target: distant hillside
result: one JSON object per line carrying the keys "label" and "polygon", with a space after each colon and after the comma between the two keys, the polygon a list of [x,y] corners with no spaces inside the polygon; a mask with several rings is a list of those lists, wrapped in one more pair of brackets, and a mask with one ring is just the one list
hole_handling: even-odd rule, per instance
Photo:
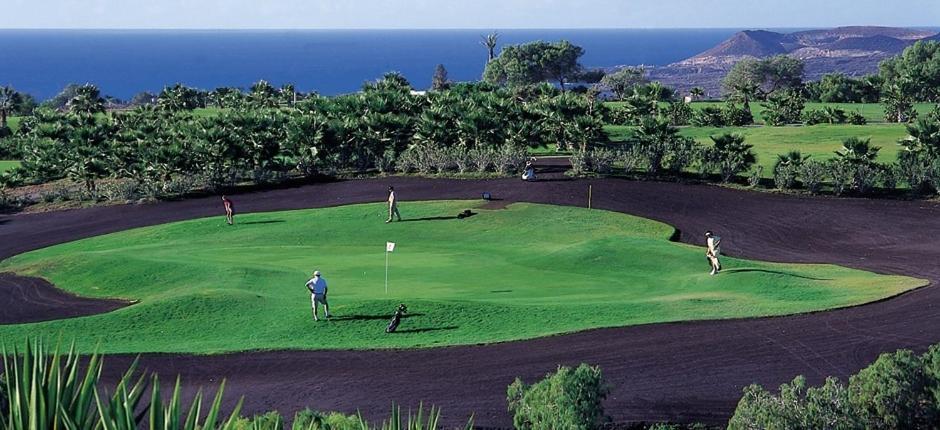
{"label": "distant hillside", "polygon": [[836,28],[785,33],[761,30],[742,31],[707,51],[670,65],[651,69],[650,77],[682,91],[698,86],[705,88],[709,97],[718,97],[720,93],[720,81],[733,65],[745,58],[763,58],[783,54],[802,59],[806,66],[806,78],[810,80],[819,79],[823,74],[838,72],[854,76],[876,72],[881,61],[901,53],[905,48],[919,40],[940,40],[938,32],[901,28],[866,26]]}

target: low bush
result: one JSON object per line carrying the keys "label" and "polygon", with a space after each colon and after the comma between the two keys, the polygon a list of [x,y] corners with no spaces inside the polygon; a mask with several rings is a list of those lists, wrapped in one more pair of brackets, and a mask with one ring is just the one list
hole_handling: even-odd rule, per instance
{"label": "low bush", "polygon": [[867,120],[860,112],[854,111],[848,112],[847,121],[848,123],[854,125],[867,125]]}
{"label": "low bush", "polygon": [[518,430],[544,430],[555,429],[588,430],[597,428],[607,420],[602,404],[609,391],[603,381],[601,369],[582,364],[575,369],[560,366],[557,371],[548,375],[542,380],[529,386],[517,378],[507,389],[508,407],[513,416],[514,427]]}
{"label": "low bush", "polygon": [[802,122],[806,125],[815,125],[829,122],[828,121],[828,117],[824,111],[815,109],[804,111],[802,115]]}
{"label": "low bush", "polygon": [[571,167],[568,173],[573,176],[577,177],[586,175],[590,170],[589,159],[590,155],[587,151],[575,150],[569,157],[569,162]]}
{"label": "low bush", "polygon": [[752,188],[759,186],[763,178],[763,166],[758,165],[751,173],[748,178],[748,185]]}
{"label": "low bush", "polygon": [[520,173],[524,167],[526,159],[528,158],[528,151],[524,148],[518,148],[508,145],[503,145],[493,153],[494,157],[493,164],[497,173],[501,175],[506,175]]}
{"label": "low bush", "polygon": [[898,166],[894,163],[879,165],[878,176],[878,181],[883,188],[891,190],[897,188],[900,178],[900,171]]}
{"label": "low bush", "polygon": [[609,174],[613,169],[613,165],[619,155],[612,150],[605,148],[596,148],[589,151],[588,161],[589,169],[594,172],[600,174]]}
{"label": "low bush", "polygon": [[487,148],[477,147],[468,151],[468,155],[470,162],[475,170],[480,173],[485,173],[493,164],[494,156],[491,149]]}
{"label": "low bush", "polygon": [[782,190],[787,190],[796,188],[800,167],[799,165],[785,164],[777,166],[774,172],[774,183],[776,188]]}
{"label": "low bush", "polygon": [[850,378],[847,385],[830,376],[822,386],[808,388],[805,379],[801,375],[789,383],[781,385],[777,393],[768,392],[756,384],[747,387],[728,426],[729,430],[750,429],[934,429],[940,419],[940,345],[934,345],[924,354],[919,356],[907,350],[883,354],[873,363]]}
{"label": "low bush", "polygon": [[662,163],[666,170],[675,175],[679,175],[683,171],[702,161],[705,151],[699,143],[694,139],[687,137],[681,136],[669,141],[663,158]]}
{"label": "low bush", "polygon": [[692,125],[699,127],[723,127],[726,125],[724,112],[720,108],[713,106],[707,106],[694,113],[690,121],[691,121]]}
{"label": "low bush", "polygon": [[632,145],[618,152],[617,159],[620,162],[625,173],[630,173],[634,171],[647,168],[648,167],[644,164],[645,158],[636,146]]}
{"label": "low bush", "polygon": [[724,107],[722,110],[723,126],[743,126],[753,124],[753,116],[750,110],[746,109],[742,105],[741,107],[729,102]]}
{"label": "low bush", "polygon": [[817,194],[821,191],[822,184],[828,179],[828,164],[826,163],[814,160],[806,160],[799,168],[799,176],[804,186],[810,193]]}

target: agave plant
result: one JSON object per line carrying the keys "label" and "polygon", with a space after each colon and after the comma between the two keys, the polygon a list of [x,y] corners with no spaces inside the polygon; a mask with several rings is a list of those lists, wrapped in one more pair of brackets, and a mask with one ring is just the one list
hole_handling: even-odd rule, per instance
{"label": "agave plant", "polygon": [[[104,357],[96,353],[84,359],[71,347],[64,353],[57,348],[51,351],[40,341],[28,342],[23,350],[3,351],[3,362],[6,373],[1,376],[6,397],[6,413],[0,417],[0,428],[7,430],[42,430],[55,429],[78,430],[134,430],[141,428],[145,416],[149,413],[149,428],[153,430],[232,430],[241,408],[240,401],[226,421],[219,422],[224,382],[220,386],[212,403],[205,412],[202,392],[196,394],[188,409],[182,408],[181,385],[178,378],[170,399],[165,405],[157,376],[148,379],[145,374],[136,375],[137,362],[132,363],[119,380],[113,395],[102,394],[99,384]],[[150,403],[141,407],[142,395],[149,388],[151,392]]]}
{"label": "agave plant", "polygon": [[56,349],[50,355],[42,341],[28,342],[22,351],[15,348],[10,353],[4,347],[3,356],[4,370],[3,383],[7,398],[6,416],[0,417],[0,428],[11,430],[35,430],[58,429],[90,430],[96,427],[97,417],[94,412],[95,388],[101,372],[101,356],[95,353],[89,357],[85,366],[81,366],[81,361],[73,346],[63,353]]}

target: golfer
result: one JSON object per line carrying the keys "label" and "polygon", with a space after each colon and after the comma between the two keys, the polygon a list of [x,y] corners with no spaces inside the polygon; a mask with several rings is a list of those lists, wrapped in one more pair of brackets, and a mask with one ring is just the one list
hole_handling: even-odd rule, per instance
{"label": "golfer", "polygon": [[330,314],[327,299],[327,282],[321,276],[321,274],[319,270],[313,272],[313,277],[307,281],[306,286],[311,294],[312,317],[314,321],[319,321],[318,316],[318,303],[322,304],[323,306],[326,318],[330,318]]}
{"label": "golfer", "polygon": [[398,209],[397,202],[397,198],[393,187],[389,185],[388,192],[388,197],[387,201],[388,203],[389,217],[386,223],[389,223],[393,221],[393,217],[397,217],[398,221],[401,221],[400,213]]}
{"label": "golfer", "polygon": [[711,269],[710,275],[716,275],[721,270],[721,266],[719,258],[720,254],[720,248],[721,238],[710,231],[706,231],[705,233],[707,248],[706,253],[706,257],[710,264],[712,271]]}
{"label": "golfer", "polygon": [[231,199],[227,198],[227,196],[223,195],[221,197],[226,215],[226,220],[229,225],[233,225],[234,221],[234,205]]}

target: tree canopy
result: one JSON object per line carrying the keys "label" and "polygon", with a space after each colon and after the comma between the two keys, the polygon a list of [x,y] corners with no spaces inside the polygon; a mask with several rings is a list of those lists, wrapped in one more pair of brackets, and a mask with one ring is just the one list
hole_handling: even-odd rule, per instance
{"label": "tree canopy", "polygon": [[638,68],[624,67],[613,73],[605,75],[600,81],[601,86],[605,89],[613,93],[618,100],[622,100],[629,95],[635,86],[646,83],[645,70]]}
{"label": "tree canopy", "polygon": [[542,41],[532,42],[519,45],[509,45],[503,48],[499,55],[487,64],[484,74],[484,80],[491,83],[506,84],[511,86],[528,85],[549,81],[557,82],[561,88],[565,90],[565,84],[579,75],[583,68],[579,61],[584,52],[582,48],[567,41],[563,40],[558,42],[552,43]]}
{"label": "tree canopy", "polygon": [[762,99],[779,90],[797,88],[802,87],[804,74],[804,64],[802,60],[784,55],[779,55],[763,59],[755,59],[751,58],[742,60],[731,69],[722,82],[725,93],[733,98],[741,99],[746,102],[754,98]]}
{"label": "tree canopy", "polygon": [[903,51],[901,55],[884,61],[880,67],[880,75],[884,80],[886,86],[895,85],[905,88],[907,95],[918,101],[940,102],[940,42],[932,41],[919,41]]}

